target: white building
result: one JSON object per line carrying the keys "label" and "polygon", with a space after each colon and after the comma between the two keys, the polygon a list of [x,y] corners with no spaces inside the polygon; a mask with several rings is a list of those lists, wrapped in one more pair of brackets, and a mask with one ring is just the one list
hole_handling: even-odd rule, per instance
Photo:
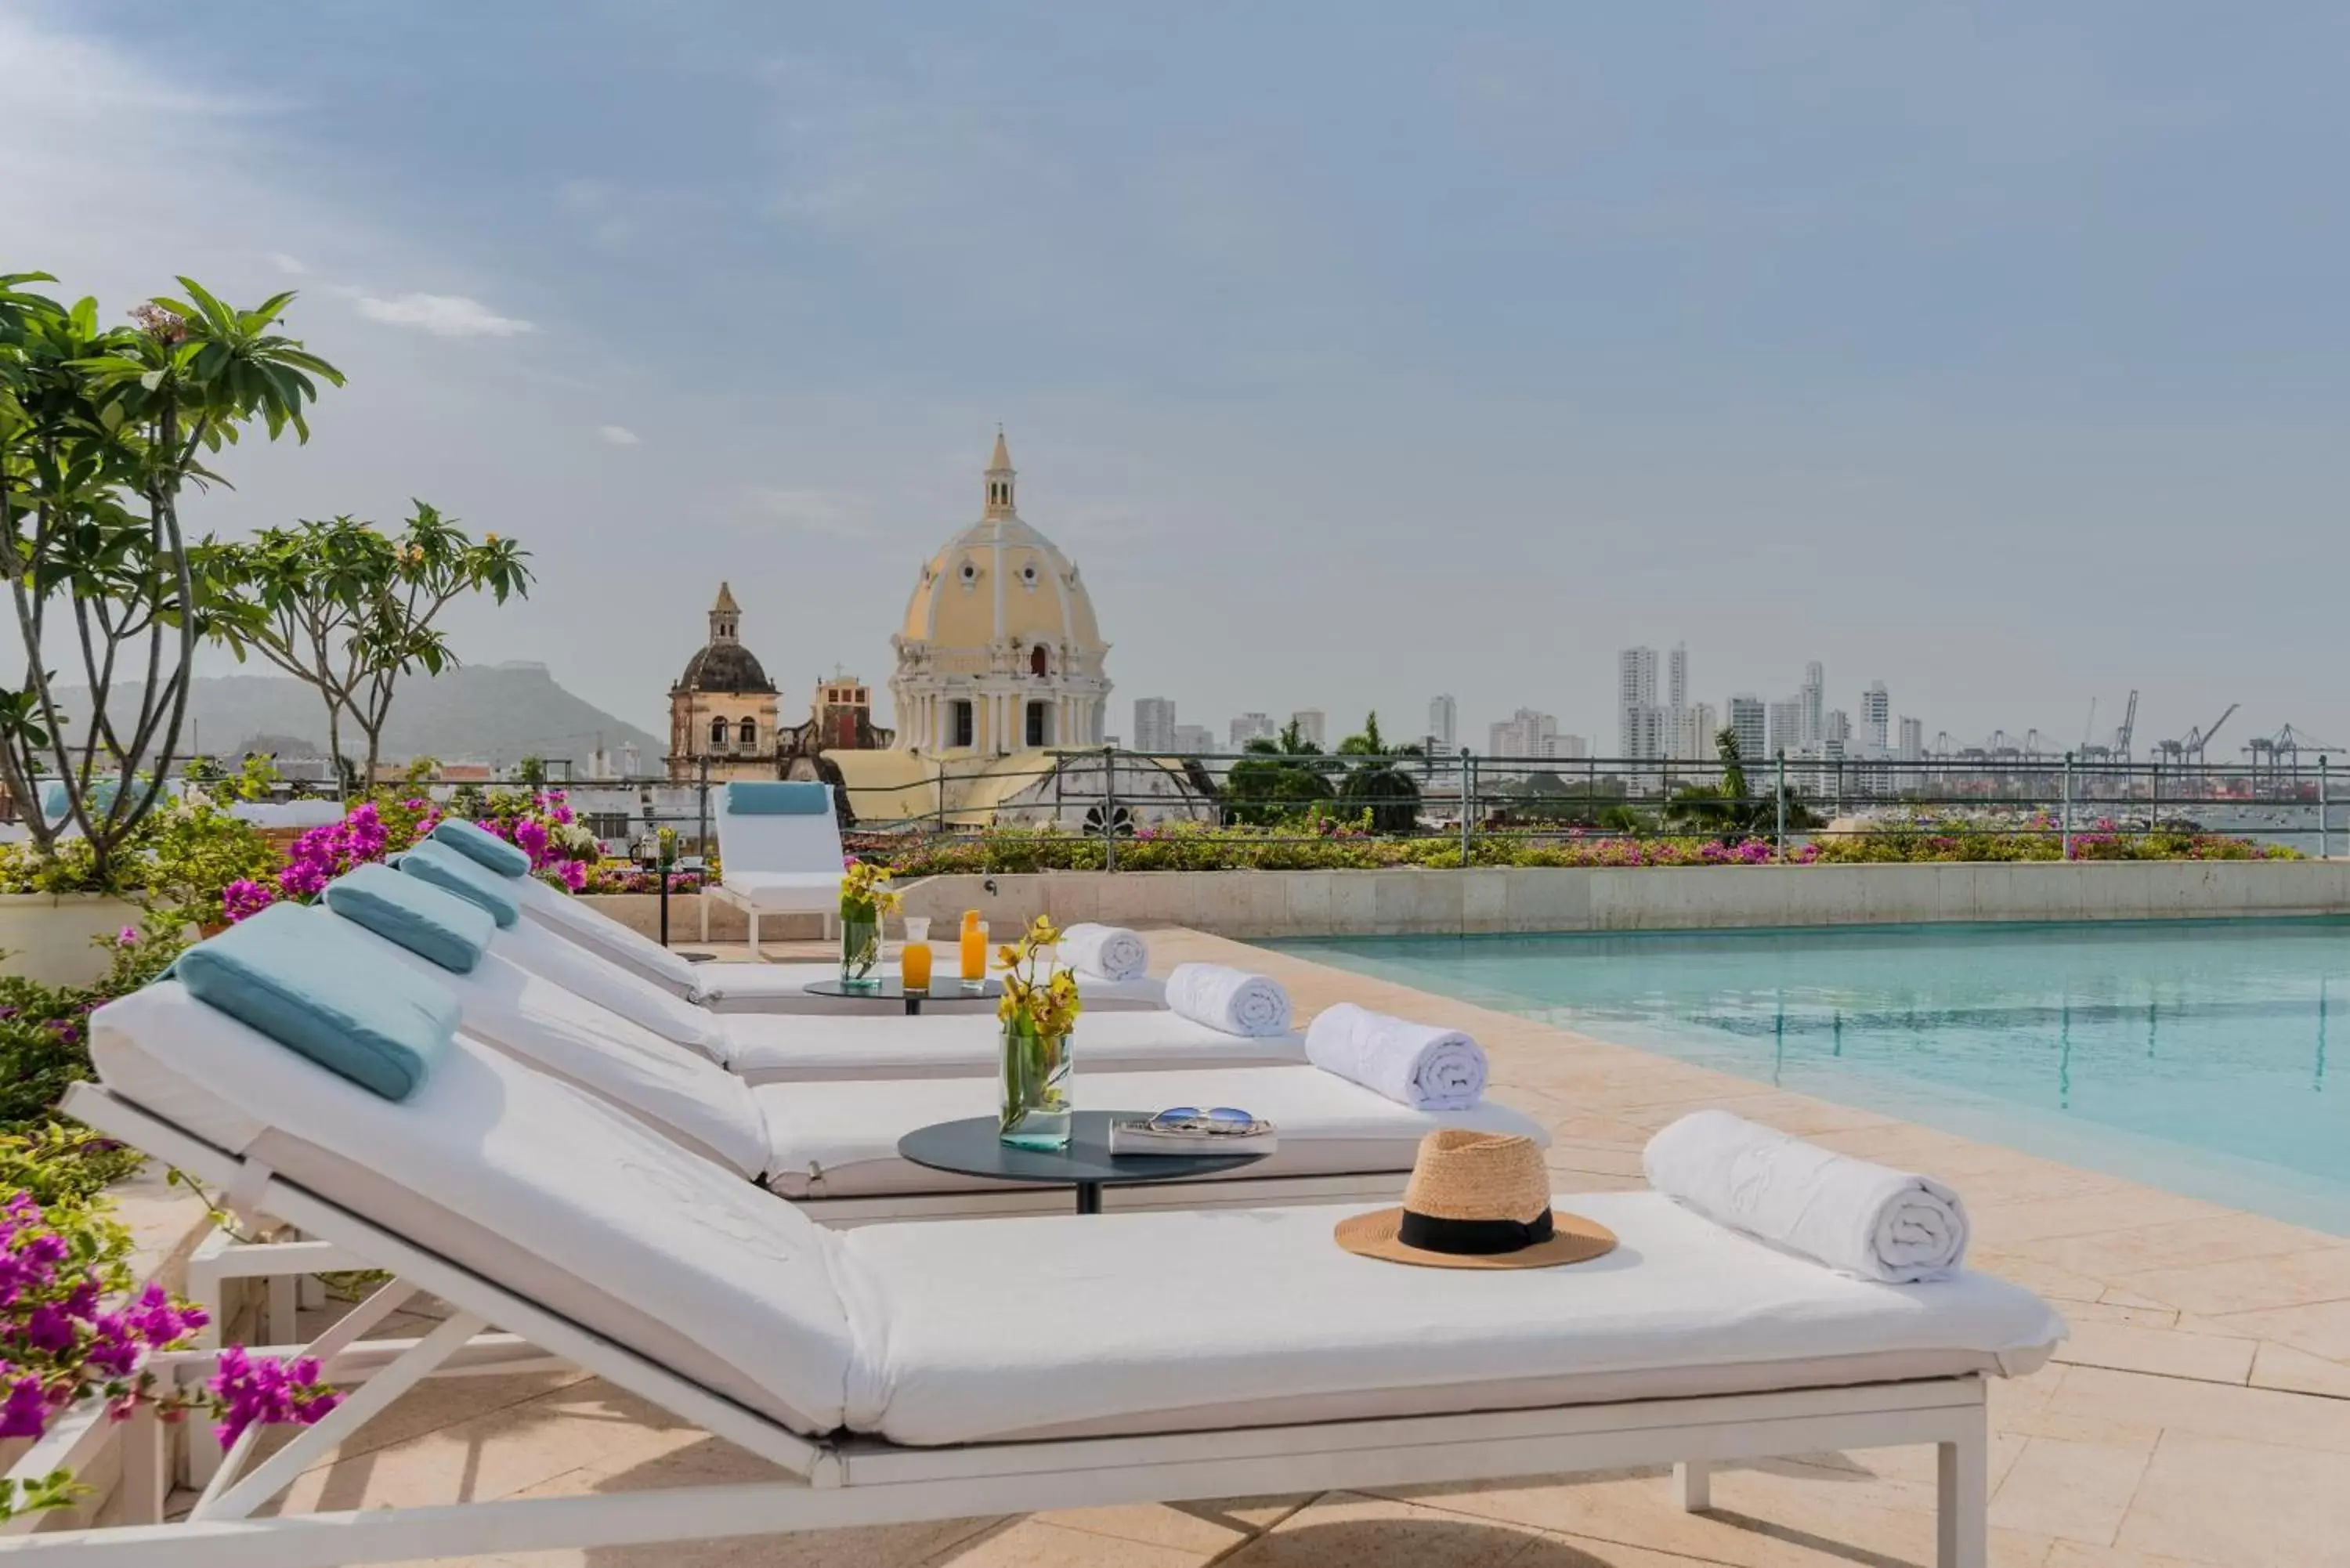
{"label": "white building", "polygon": [[1617,702],[1618,756],[1628,759],[1660,756],[1663,722],[1658,709],[1658,659],[1655,649],[1637,646],[1620,650]]}
{"label": "white building", "polygon": [[1718,711],[1711,704],[1701,702],[1683,707],[1677,715],[1669,754],[1675,760],[1710,760],[1716,755],[1716,733],[1719,728]]}
{"label": "white building", "polygon": [[1516,759],[1554,757],[1556,753],[1557,724],[1555,715],[1522,708],[1509,720],[1491,725],[1488,752],[1491,756]]}
{"label": "white building", "polygon": [[1762,698],[1750,694],[1731,696],[1728,704],[1728,723],[1734,734],[1742,759],[1751,763],[1767,755],[1768,722],[1766,705]]}
{"label": "white building", "polygon": [[1887,753],[1890,740],[1889,728],[1891,713],[1888,691],[1881,680],[1872,683],[1863,695],[1860,714],[1860,740],[1865,754],[1882,756]]}
{"label": "white building", "polygon": [[1229,724],[1230,749],[1235,753],[1244,749],[1248,742],[1258,739],[1276,739],[1280,729],[1267,713],[1252,711],[1232,719]]}
{"label": "white building", "polygon": [[1823,664],[1817,660],[1806,664],[1804,680],[1799,693],[1803,707],[1803,718],[1800,732],[1800,750],[1805,754],[1816,754],[1825,740],[1825,676]]}
{"label": "white building", "polygon": [[1137,700],[1134,708],[1134,747],[1140,751],[1153,753],[1175,752],[1176,704],[1172,700],[1161,697],[1145,697]]}
{"label": "white building", "polygon": [[1309,709],[1294,711],[1291,721],[1297,728],[1302,740],[1318,748],[1326,747],[1326,713],[1321,710]]}
{"label": "white building", "polygon": [[1761,755],[1766,757],[1782,754],[1799,755],[1803,753],[1802,739],[1804,699],[1801,695],[1769,702],[1767,710],[1766,749]]}
{"label": "white building", "polygon": [[1451,694],[1438,694],[1429,704],[1427,741],[1430,752],[1450,753],[1457,748],[1458,718],[1457,702]]}
{"label": "white building", "polygon": [[1103,665],[1107,649],[1076,566],[1016,512],[1014,469],[1000,431],[985,477],[983,516],[955,535],[924,566],[893,643],[897,664],[889,684],[898,720],[894,748],[931,755],[954,753],[1000,757],[1020,751],[1100,744],[1109,683]]}
{"label": "white building", "polygon": [[1688,706],[1688,656],[1685,643],[1678,643],[1669,651],[1666,708],[1676,715]]}
{"label": "white building", "polygon": [[1924,759],[1925,752],[1922,720],[1904,715],[1898,722],[1897,756],[1903,761],[1913,762]]}
{"label": "white building", "polygon": [[1215,738],[1212,729],[1203,725],[1178,724],[1173,726],[1170,750],[1177,755],[1203,755],[1215,750]]}
{"label": "white building", "polygon": [[1589,741],[1582,735],[1562,732],[1555,736],[1551,756],[1561,761],[1587,759],[1591,754],[1591,745]]}

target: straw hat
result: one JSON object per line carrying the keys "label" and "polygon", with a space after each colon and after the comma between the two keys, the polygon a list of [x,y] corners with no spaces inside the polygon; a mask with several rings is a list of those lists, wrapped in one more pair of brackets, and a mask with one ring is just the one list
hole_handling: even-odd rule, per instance
{"label": "straw hat", "polygon": [[1420,1143],[1402,1205],[1350,1218],[1336,1224],[1334,1236],[1342,1248],[1366,1257],[1424,1266],[1476,1270],[1510,1270],[1550,1267],[1592,1260],[1615,1249],[1617,1238],[1607,1228],[1576,1215],[1554,1215],[1549,1203],[1550,1179],[1539,1147],[1528,1137],[1451,1128],[1429,1133]]}

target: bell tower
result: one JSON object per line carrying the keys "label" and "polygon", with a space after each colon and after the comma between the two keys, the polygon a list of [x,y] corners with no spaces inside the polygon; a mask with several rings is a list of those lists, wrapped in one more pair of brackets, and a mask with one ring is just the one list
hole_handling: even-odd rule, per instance
{"label": "bell tower", "polygon": [[986,502],[983,516],[988,519],[1007,519],[1015,516],[1014,497],[1015,471],[1012,465],[1003,431],[1000,425],[986,474]]}

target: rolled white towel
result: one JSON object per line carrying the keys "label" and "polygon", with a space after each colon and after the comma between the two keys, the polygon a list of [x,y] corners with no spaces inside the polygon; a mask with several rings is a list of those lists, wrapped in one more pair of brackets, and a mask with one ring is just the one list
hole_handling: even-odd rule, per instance
{"label": "rolled white towel", "polygon": [[1400,1103],[1421,1110],[1455,1110],[1471,1107],[1480,1102],[1488,1078],[1488,1061],[1481,1047],[1464,1033],[1415,1023],[1345,1002],[1325,1009],[1307,1029],[1305,1050],[1309,1062]]}
{"label": "rolled white towel", "polygon": [[1843,1155],[1717,1109],[1685,1115],[1652,1137],[1642,1162],[1651,1187],[1715,1220],[1856,1277],[1886,1282],[1914,1283],[1943,1279],[1961,1266],[1970,1237],[1970,1223],[1959,1195],[1937,1181]]}
{"label": "rolled white towel", "polygon": [[1169,1009],[1192,1021],[1230,1034],[1256,1039],[1283,1034],[1291,1027],[1291,1002],[1284,987],[1269,977],[1222,965],[1192,962],[1177,965],[1166,980],[1166,1000]]}
{"label": "rolled white towel", "polygon": [[1081,973],[1120,981],[1136,979],[1147,971],[1149,961],[1148,945],[1139,934],[1128,929],[1092,923],[1077,923],[1061,932],[1060,953],[1063,961]]}

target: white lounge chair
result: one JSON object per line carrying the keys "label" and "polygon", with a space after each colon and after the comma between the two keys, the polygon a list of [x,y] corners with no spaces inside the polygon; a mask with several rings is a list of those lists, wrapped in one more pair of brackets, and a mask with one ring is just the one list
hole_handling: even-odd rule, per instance
{"label": "white lounge chair", "polygon": [[[836,1016],[871,1012],[871,1003],[810,992],[811,983],[837,977],[837,964],[744,961],[693,962],[572,896],[531,877],[510,879],[509,887],[529,919],[638,977],[700,1007],[722,1013],[811,1013]],[[1118,981],[1082,975],[1087,1008],[1094,1012],[1164,1009],[1164,982],[1149,975]],[[925,1012],[993,1012],[993,1002],[955,995],[951,980],[944,980],[924,1006]]]}
{"label": "white lounge chair", "polygon": [[[526,919],[494,936],[491,951],[516,966],[615,1012],[665,1039],[691,1047],[755,1084],[846,1077],[984,1076],[997,1070],[998,1032],[993,1001],[912,1017],[868,1007],[856,1012],[712,1013],[602,960]],[[1168,1011],[1098,1007],[1095,1001],[1098,981],[1080,981],[1087,1007],[1079,1025],[1081,1061],[1097,1072],[1192,1064],[1232,1065],[1297,1064],[1305,1059],[1302,1036],[1293,1031],[1269,1036],[1237,1036]]]}
{"label": "white lounge chair", "polygon": [[[827,937],[836,930],[844,855],[830,784],[737,781],[718,791],[712,822],[718,843],[722,878],[715,884],[705,882],[702,897],[701,939],[708,940],[708,915],[713,900],[743,909],[747,917],[752,959],[760,959],[760,923],[763,916],[782,913],[819,913]],[[813,809],[799,809],[804,804],[821,802]]]}
{"label": "white lounge chair", "polygon": [[[407,1101],[391,1103],[290,1054],[163,980],[92,1017],[99,1085],[75,1085],[71,1114],[395,1277],[319,1344],[330,1378],[366,1381],[338,1410],[255,1466],[248,1436],[182,1523],[29,1536],[0,1549],[84,1568],[290,1568],[734,1536],[1141,1501],[1475,1480],[1679,1461],[1685,1505],[1701,1508],[1712,1464],[1842,1448],[1937,1444],[1940,1568],[1982,1568],[1987,1557],[1987,1378],[2042,1366],[2064,1324],[2029,1292],[1976,1274],[1917,1287],[1863,1283],[1751,1241],[1649,1193],[1560,1199],[1617,1232],[1617,1251],[1578,1267],[1499,1274],[1396,1267],[1336,1247],[1331,1208],[1047,1218],[828,1231],[608,1108],[462,1037]],[[525,1352],[561,1357],[784,1469],[778,1482],[256,1518],[260,1509],[425,1376]],[[359,1349],[350,1342],[419,1289],[448,1302],[452,1316],[421,1341]],[[205,1358],[183,1357],[170,1371],[200,1378]]]}

